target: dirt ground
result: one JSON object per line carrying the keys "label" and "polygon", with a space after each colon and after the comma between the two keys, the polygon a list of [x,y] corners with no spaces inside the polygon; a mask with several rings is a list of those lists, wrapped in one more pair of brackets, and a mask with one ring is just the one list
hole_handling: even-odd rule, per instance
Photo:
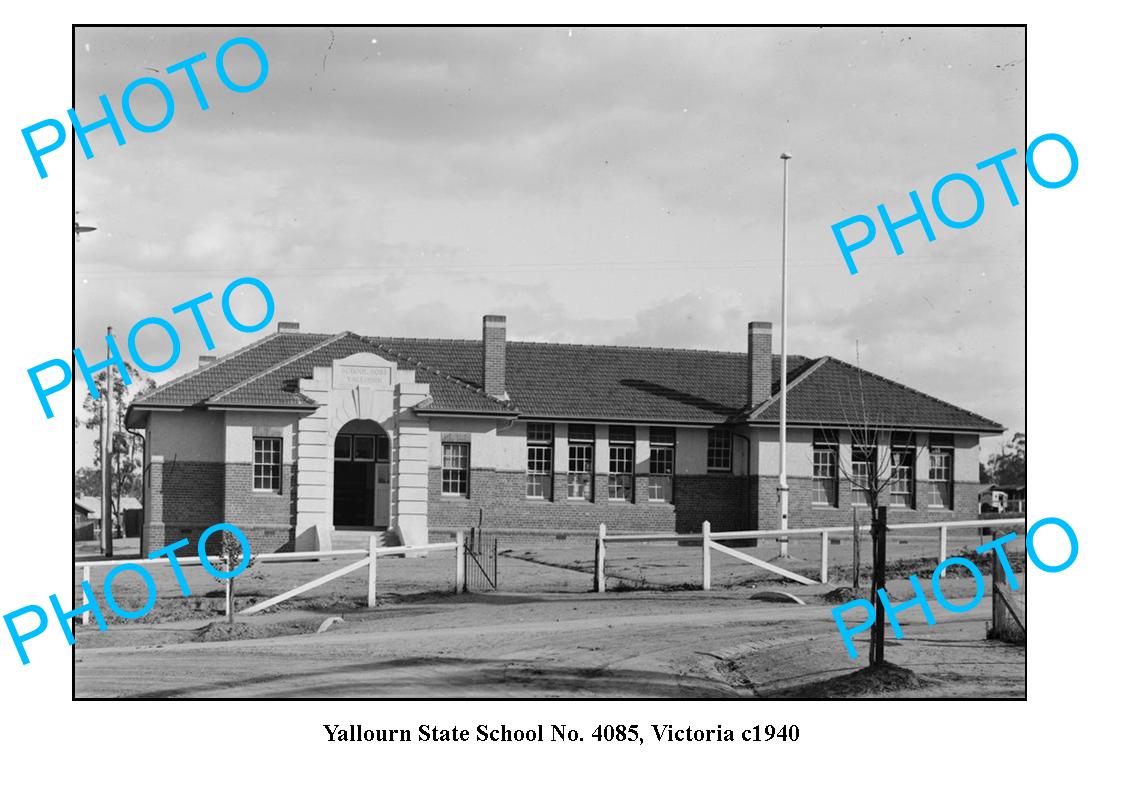
{"label": "dirt ground", "polygon": [[[807,586],[785,583],[727,557],[714,555],[715,591],[699,592],[700,550],[640,544],[609,554],[609,593],[592,594],[590,546],[562,544],[532,551],[541,562],[525,560],[527,551],[508,546],[500,559],[500,592],[454,595],[452,554],[438,553],[423,559],[382,558],[378,565],[379,601],[376,609],[365,608],[366,572],[362,569],[256,616],[240,617],[233,632],[221,625],[222,586],[198,567],[184,568],[194,596],[182,598],[168,567],[153,569],[160,597],[155,611],[143,620],[116,620],[102,633],[93,625],[78,628],[75,696],[83,697],[574,697],[721,698],[849,696],[1023,698],[1025,694],[1025,648],[985,640],[990,599],[967,614],[949,614],[931,601],[938,623],[929,627],[917,609],[901,615],[906,637],[887,641],[887,659],[914,672],[915,678],[884,678],[876,682],[835,680],[863,669],[867,635],[858,636],[859,660],[849,660],[823,596],[839,584]],[[258,564],[238,578],[239,609],[343,565],[338,561]],[[113,585],[118,601],[133,609],[144,601],[139,579],[128,573]],[[808,605],[768,602],[751,598],[775,588],[799,595]],[[944,593],[962,600],[974,590],[971,579],[947,578]],[[889,583],[890,594],[903,600],[911,596],[908,582],[899,578]],[[818,570],[817,542],[802,564]],[[105,569],[95,569],[92,581],[99,596]],[[320,634],[314,631],[331,616],[344,618]],[[912,560],[890,547],[891,557],[907,568]],[[770,559],[767,547],[750,554]]]}

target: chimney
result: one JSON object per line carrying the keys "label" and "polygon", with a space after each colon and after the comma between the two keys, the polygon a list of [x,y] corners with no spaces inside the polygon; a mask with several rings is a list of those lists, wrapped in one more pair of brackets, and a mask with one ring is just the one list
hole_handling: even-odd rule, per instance
{"label": "chimney", "polygon": [[771,397],[773,380],[772,371],[772,323],[755,321],[748,324],[748,366],[747,379],[749,406],[754,408],[764,401]]}
{"label": "chimney", "polygon": [[202,368],[214,363],[216,361],[217,357],[213,355],[200,355],[198,362],[198,367]]}
{"label": "chimney", "polygon": [[498,315],[484,315],[483,320],[483,385],[485,393],[494,397],[506,397],[505,379],[506,361],[506,316]]}
{"label": "chimney", "polygon": [[288,322],[282,321],[277,324],[277,333],[292,332],[298,332],[300,327],[299,322]]}

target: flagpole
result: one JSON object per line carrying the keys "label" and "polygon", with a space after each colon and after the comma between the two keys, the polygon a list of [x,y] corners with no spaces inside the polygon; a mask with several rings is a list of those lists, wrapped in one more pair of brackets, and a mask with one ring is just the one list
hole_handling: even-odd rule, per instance
{"label": "flagpole", "polygon": [[[789,525],[789,494],[787,478],[787,305],[787,235],[788,213],[788,162],[792,157],[789,152],[783,152],[780,157],[783,163],[783,199],[781,277],[781,330],[780,399],[779,403],[780,419],[780,454],[779,493],[781,532],[787,532]],[[789,558],[788,537],[785,535],[780,538],[780,558]]]}

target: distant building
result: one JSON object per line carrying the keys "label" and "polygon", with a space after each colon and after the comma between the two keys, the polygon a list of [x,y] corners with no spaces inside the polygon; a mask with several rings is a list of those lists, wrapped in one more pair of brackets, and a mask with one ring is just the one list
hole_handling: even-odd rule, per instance
{"label": "distant building", "polygon": [[[604,521],[613,532],[652,531],[698,532],[705,519],[717,530],[777,528],[779,358],[774,356],[771,323],[751,323],[746,353],[506,341],[506,317],[485,316],[479,341],[301,333],[297,324],[281,323],[276,333],[169,382],[130,405],[127,426],[146,429],[146,512],[142,550],[152,550],[224,520],[243,528],[259,551],[329,549],[340,533],[380,533],[408,544],[425,543],[430,534],[474,526],[481,510],[487,529],[593,530]],[[977,511],[979,437],[1004,430],[992,420],[830,357],[788,359],[789,474],[792,528],[847,524],[864,495],[839,474],[892,463],[894,484],[884,495],[893,522],[972,519]],[[862,445],[851,433],[864,410],[884,430]]]}
{"label": "distant building", "polygon": [[73,532],[75,541],[90,541],[95,540],[100,529],[100,497],[86,496],[79,496],[74,499],[74,511],[73,515],[74,523]]}

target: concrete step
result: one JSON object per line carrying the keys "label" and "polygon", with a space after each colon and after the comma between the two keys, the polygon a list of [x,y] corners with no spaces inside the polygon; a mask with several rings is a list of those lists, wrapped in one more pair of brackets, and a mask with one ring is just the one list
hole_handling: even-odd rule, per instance
{"label": "concrete step", "polygon": [[358,530],[333,530],[331,534],[332,550],[368,549],[372,535],[377,538],[377,546],[382,547],[395,546],[401,544],[398,534],[390,530],[376,530],[372,531]]}

